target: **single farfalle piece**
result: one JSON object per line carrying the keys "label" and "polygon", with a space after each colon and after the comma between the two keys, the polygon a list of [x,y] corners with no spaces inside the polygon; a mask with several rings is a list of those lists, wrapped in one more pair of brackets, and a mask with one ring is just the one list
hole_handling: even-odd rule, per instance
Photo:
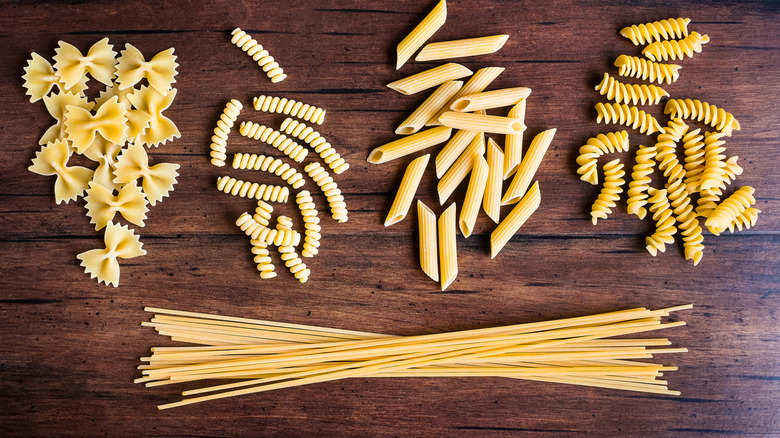
{"label": "single farfalle piece", "polygon": [[49,128],[40,139],[39,144],[44,145],[59,139],[66,139],[65,127],[63,121],[67,106],[77,106],[89,112],[96,104],[89,101],[84,97],[77,94],[65,92],[60,93],[46,96],[43,97],[43,101],[49,113],[57,122]]}
{"label": "single farfalle piece", "polygon": [[145,86],[137,90],[128,97],[135,109],[142,111],[152,116],[148,129],[136,139],[135,143],[140,143],[149,146],[158,146],[181,136],[179,131],[174,122],[162,114],[171,104],[177,92],[177,89],[171,89],[168,93],[163,95],[153,88]]}
{"label": "single farfalle piece", "polygon": [[105,85],[110,86],[114,78],[116,59],[116,53],[113,49],[113,45],[109,44],[108,38],[103,38],[90,48],[86,56],[81,53],[79,49],[72,45],[63,41],[59,41],[59,47],[55,50],[56,54],[53,58],[55,62],[54,67],[57,73],[61,78],[68,90],[79,82],[86,73]]}
{"label": "single farfalle piece", "polygon": [[99,107],[116,95],[119,104],[126,110],[125,116],[127,120],[128,129],[126,133],[125,141],[134,143],[145,133],[149,126],[152,119],[152,115],[139,109],[134,109],[132,104],[129,99],[129,95],[136,91],[132,88],[121,90],[116,86],[106,87],[106,91],[101,91],[99,95],[95,100],[95,104]]}
{"label": "single farfalle piece", "polygon": [[91,181],[85,195],[87,213],[96,230],[100,230],[113,220],[117,211],[129,222],[142,227],[148,210],[147,201],[141,188],[133,181],[121,187],[116,196],[111,189]]}
{"label": "single farfalle piece", "polygon": [[175,48],[170,48],[158,53],[151,60],[146,61],[142,53],[135,47],[127,42],[125,49],[120,52],[117,65],[117,82],[121,90],[127,89],[132,87],[143,79],[147,79],[150,86],[162,94],[166,94],[172,87],[172,83],[174,83],[178,65],[175,61],[177,57],[173,53]]}
{"label": "single farfalle piece", "polygon": [[56,140],[43,147],[32,161],[32,165],[28,169],[32,172],[46,176],[57,175],[54,188],[55,197],[57,204],[75,199],[83,194],[93,176],[93,170],[79,166],[67,166],[67,162],[71,154],[71,150],[66,141],[62,140]]}
{"label": "single farfalle piece", "polygon": [[83,155],[87,158],[98,163],[94,173],[93,180],[99,184],[112,190],[117,190],[122,186],[114,183],[114,172],[118,155],[122,149],[123,145],[106,140],[97,135],[92,145],[85,150]]}
{"label": "single farfalle piece", "polygon": [[105,248],[91,250],[78,254],[77,258],[82,261],[81,266],[85,267],[85,272],[90,274],[90,278],[97,278],[99,282],[104,282],[115,287],[119,286],[120,268],[117,258],[127,259],[145,255],[147,251],[142,248],[143,244],[139,241],[139,236],[126,226],[121,226],[109,221],[104,236]]}
{"label": "single farfalle piece", "polygon": [[125,115],[126,111],[118,102],[118,98],[114,96],[98,108],[94,115],[80,106],[70,105],[66,107],[64,126],[67,136],[77,153],[82,153],[91,146],[97,134],[113,143],[122,143],[125,139],[128,128]]}
{"label": "single farfalle piece", "polygon": [[48,94],[55,85],[62,92],[70,92],[83,97],[83,92],[86,88],[87,77],[85,76],[70,88],[67,88],[48,60],[33,52],[27,66],[24,69],[25,73],[22,77],[25,81],[23,85],[26,90],[26,94],[30,97],[30,102],[36,102]]}
{"label": "single farfalle piece", "polygon": [[179,165],[172,163],[159,163],[149,167],[148,156],[144,147],[138,143],[130,145],[117,159],[114,182],[118,184],[129,183],[142,177],[142,186],[150,205],[154,206],[171,192],[177,181]]}

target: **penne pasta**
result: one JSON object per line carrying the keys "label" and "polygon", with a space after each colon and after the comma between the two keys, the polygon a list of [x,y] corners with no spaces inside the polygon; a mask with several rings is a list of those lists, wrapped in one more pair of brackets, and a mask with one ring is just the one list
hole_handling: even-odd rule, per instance
{"label": "penne pasta", "polygon": [[487,180],[483,202],[483,208],[485,212],[495,223],[499,223],[503,177],[504,155],[498,145],[492,139],[488,139],[487,150],[487,162],[489,170]]}
{"label": "penne pasta", "polygon": [[458,130],[450,139],[437,155],[435,161],[436,172],[437,178],[441,179],[441,178],[473,140],[478,133],[477,131],[462,130]]}
{"label": "penne pasta", "polygon": [[477,217],[482,203],[488,176],[489,170],[487,162],[481,155],[476,155],[473,160],[471,176],[463,205],[461,211],[459,223],[459,227],[463,236],[467,238],[472,234]]}
{"label": "penne pasta", "polygon": [[395,134],[406,135],[415,133],[421,129],[431,117],[441,109],[463,85],[463,81],[447,81],[441,85],[395,130]]}
{"label": "penne pasta", "polygon": [[395,198],[385,222],[385,227],[392,225],[404,219],[407,214],[430,158],[430,154],[427,154],[412,161],[408,166],[401,182]]}
{"label": "penne pasta", "polygon": [[500,108],[506,106],[515,105],[529,96],[532,90],[525,87],[510,88],[495,90],[467,95],[459,98],[450,105],[450,109],[454,111],[466,112],[470,112],[482,109]]}
{"label": "penne pasta", "polygon": [[[522,159],[522,148],[523,132],[516,134],[507,134],[505,142],[505,150],[503,176],[505,179],[512,175],[516,170]],[[516,119],[523,123],[525,118],[526,104],[527,100],[523,99],[510,110],[508,117]]]}
{"label": "penne pasta", "polygon": [[410,95],[439,85],[447,81],[460,79],[471,75],[472,71],[462,65],[455,63],[450,63],[437,67],[433,68],[393,82],[386,86],[405,95]]}
{"label": "penne pasta", "polygon": [[464,96],[481,92],[499,75],[506,69],[499,67],[487,67],[477,71],[456,94],[452,97],[450,101],[432,117],[429,120],[426,124],[427,126],[440,125],[439,120],[440,116],[445,112],[448,111],[452,103],[457,99]]}
{"label": "penne pasta", "polygon": [[375,148],[369,155],[367,161],[373,164],[380,164],[417,152],[445,141],[450,137],[451,132],[451,128],[445,127],[435,127],[410,136],[406,137],[400,139]]}
{"label": "penne pasta", "polygon": [[432,43],[425,46],[420,52],[415,59],[417,61],[426,61],[447,59],[474,56],[493,53],[501,49],[509,38],[509,35],[498,35]]}
{"label": "penne pasta", "polygon": [[441,0],[434,8],[397,46],[397,59],[396,70],[400,69],[403,64],[445,23],[447,14],[446,1]]}
{"label": "penne pasta", "polygon": [[456,204],[452,203],[438,219],[438,241],[441,289],[444,290],[454,281],[458,273],[457,257],[456,238]]}
{"label": "penne pasta", "polygon": [[458,129],[462,129],[479,131],[487,133],[506,134],[518,134],[526,129],[525,125],[517,120],[506,117],[451,111],[444,112],[439,120],[442,125]]}
{"label": "penne pasta", "polygon": [[422,269],[429,277],[435,281],[439,282],[438,253],[437,226],[437,220],[433,211],[422,202],[418,200],[417,208],[418,214],[419,239],[420,264]]}
{"label": "penne pasta", "polygon": [[491,241],[491,259],[496,256],[517,231],[534,212],[539,207],[541,199],[538,180],[528,191],[522,199],[512,210],[496,228],[491,234],[490,243]]}
{"label": "penne pasta", "polygon": [[484,136],[479,132],[467,149],[461,155],[440,180],[437,187],[440,203],[442,205],[446,202],[460,183],[464,180],[466,176],[472,168],[473,162],[475,156],[481,156],[485,154]]}
{"label": "penne pasta", "polygon": [[526,154],[521,163],[513,179],[502,200],[502,205],[507,205],[517,202],[525,193],[539,166],[556,132],[556,128],[552,128],[537,135],[531,143]]}

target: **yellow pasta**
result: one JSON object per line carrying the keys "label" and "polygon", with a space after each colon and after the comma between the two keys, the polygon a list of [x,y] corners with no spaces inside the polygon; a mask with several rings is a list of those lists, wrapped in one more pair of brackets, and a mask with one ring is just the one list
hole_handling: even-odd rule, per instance
{"label": "yellow pasta", "polygon": [[669,93],[662,88],[654,85],[638,84],[625,84],[618,81],[613,77],[610,77],[608,73],[604,73],[603,81],[594,88],[601,95],[605,95],[609,100],[613,100],[617,103],[633,104],[634,105],[640,104],[642,105],[646,104],[654,105],[658,103],[662,97],[668,97]]}
{"label": "yellow pasta", "polygon": [[118,98],[115,96],[99,108],[94,115],[80,106],[70,106],[66,108],[64,124],[67,136],[77,153],[82,153],[91,145],[98,134],[112,143],[120,143],[125,139],[128,127],[125,115],[126,110],[118,103]]}
{"label": "yellow pasta", "polygon": [[300,192],[296,195],[296,202],[299,208],[304,222],[305,236],[303,244],[303,248],[301,255],[308,258],[313,257],[318,254],[320,245],[319,241],[321,237],[320,232],[321,231],[320,222],[316,207],[309,191],[305,190]]}
{"label": "yellow pasta", "polygon": [[681,179],[666,185],[668,199],[679,224],[679,229],[682,236],[685,259],[693,261],[695,267],[702,259],[704,246],[702,234],[702,230],[691,203],[690,195]]}
{"label": "yellow pasta", "polygon": [[730,137],[733,130],[740,131],[740,124],[732,114],[718,107],[699,100],[684,99],[670,99],[666,104],[664,111],[665,114],[669,114],[672,119],[678,118],[698,121],[709,125]]}
{"label": "yellow pasta", "polygon": [[411,56],[445,23],[447,14],[446,1],[441,0],[434,8],[397,46],[397,55],[396,70],[400,69]]}
{"label": "yellow pasta", "polygon": [[665,64],[653,62],[646,59],[634,56],[620,55],[613,64],[619,68],[619,75],[633,77],[651,82],[655,82],[661,84],[665,82],[669,84],[676,82],[679,77],[679,73],[680,65],[672,64]]}
{"label": "yellow pasta", "polygon": [[623,166],[619,158],[609,162],[604,165],[604,184],[597,199],[592,205],[591,214],[593,226],[597,224],[598,219],[607,219],[608,215],[612,213],[611,209],[616,207],[616,203],[620,198],[619,194],[623,192],[622,186],[625,184]]}
{"label": "yellow pasta", "polygon": [[417,207],[418,217],[420,265],[424,273],[437,283],[439,280],[438,255],[437,226],[437,220],[435,215],[431,209],[425,205],[422,201],[418,200]]}
{"label": "yellow pasta", "polygon": [[347,170],[350,166],[320,133],[300,122],[288,117],[281,124],[280,129],[287,134],[304,141],[318,153],[323,160],[334,173],[340,174]]}
{"label": "yellow pasta", "polygon": [[95,224],[95,229],[100,230],[113,220],[117,211],[129,222],[142,227],[146,218],[147,206],[148,202],[141,188],[134,181],[121,187],[115,197],[111,190],[91,180],[85,196],[87,214],[91,223]]}
{"label": "yellow pasta", "polygon": [[474,139],[440,180],[437,186],[437,190],[439,197],[440,205],[444,205],[457,187],[461,183],[472,168],[474,160],[476,156],[483,156],[485,152],[484,136],[479,132]]}
{"label": "yellow pasta", "polygon": [[657,152],[657,148],[653,146],[648,147],[641,144],[636,151],[636,163],[633,168],[631,176],[632,180],[629,184],[629,188],[627,192],[627,210],[628,214],[635,214],[642,220],[646,215],[647,211],[644,207],[647,203],[648,196],[647,191],[651,182],[650,174],[652,174],[655,163],[654,158]]}
{"label": "yellow pasta", "polygon": [[492,139],[488,139],[487,150],[487,163],[489,168],[483,201],[483,208],[488,217],[496,223],[498,223],[500,218],[501,196],[503,179],[504,159],[504,155],[496,143]]}
{"label": "yellow pasta", "polygon": [[237,119],[243,106],[237,99],[232,99],[226,105],[214,130],[214,134],[212,138],[210,157],[211,156],[211,163],[216,166],[221,167],[225,165],[226,155],[226,147],[228,138],[230,131]]}
{"label": "yellow pasta", "polygon": [[510,88],[495,90],[467,95],[459,98],[451,104],[450,109],[454,111],[469,112],[484,109],[489,109],[515,105],[529,96],[532,90],[525,87]]}
{"label": "yellow pasta", "polygon": [[249,121],[241,122],[239,129],[240,135],[264,142],[274,147],[298,163],[302,162],[308,154],[307,150],[290,138],[278,131],[266,126]]}
{"label": "yellow pasta", "polygon": [[23,85],[28,96],[30,96],[30,102],[35,102],[48,95],[55,85],[61,92],[66,92],[81,96],[87,87],[86,83],[88,78],[85,74],[80,80],[70,88],[66,87],[60,76],[55,71],[50,62],[38,54],[33,51],[27,65],[24,69],[25,73],[22,77],[25,81]]}
{"label": "yellow pasta", "polygon": [[526,154],[521,163],[509,187],[506,191],[502,199],[502,205],[507,205],[517,202],[523,197],[541,162],[557,130],[553,128],[537,135],[531,143]]}
{"label": "yellow pasta", "polygon": [[445,141],[450,137],[452,129],[448,127],[441,126],[428,129],[386,144],[373,149],[369,155],[367,161],[373,164],[380,164],[418,152],[427,148],[441,143]]}
{"label": "yellow pasta", "polygon": [[465,113],[453,111],[447,111],[440,117],[439,122],[444,126],[458,129],[478,131],[487,133],[504,134],[517,134],[523,132],[526,128],[525,124],[513,118],[472,113]]}
{"label": "yellow pasta", "polygon": [[460,79],[471,75],[472,71],[462,65],[455,63],[448,63],[441,66],[436,67],[390,83],[388,87],[405,95],[410,95],[439,85],[447,81]]}
{"label": "yellow pasta", "polygon": [[305,166],[304,170],[322,190],[329,204],[333,219],[340,223],[348,221],[348,213],[343,195],[332,177],[329,176],[327,171],[318,163],[313,162]]}
{"label": "yellow pasta", "polygon": [[657,141],[656,145],[657,151],[656,160],[659,164],[659,169],[664,171],[664,177],[668,178],[669,182],[685,178],[685,171],[684,167],[679,161],[676,152],[677,144],[688,129],[687,125],[678,118],[669,122],[667,126],[663,132],[657,136]]}
{"label": "yellow pasta", "polygon": [[285,265],[300,283],[304,283],[307,282],[311,272],[298,256],[295,250],[292,246],[280,246],[278,249],[281,254],[281,259],[284,261]]}
{"label": "yellow pasta", "polygon": [[479,133],[476,131],[462,130],[458,130],[450,139],[446,145],[439,152],[436,157],[436,176],[440,179],[447,171]]}
{"label": "yellow pasta", "polygon": [[699,186],[700,190],[709,190],[722,185],[725,177],[726,157],[723,153],[726,148],[722,146],[726,143],[721,139],[726,135],[723,133],[713,133],[707,132],[704,136],[704,168],[700,180]]}
{"label": "yellow pasta", "polygon": [[488,164],[482,155],[476,155],[473,160],[471,175],[461,213],[459,223],[459,227],[463,236],[467,238],[472,234],[478,213],[482,204],[489,171]]}
{"label": "yellow pasta", "polygon": [[274,265],[273,265],[267,245],[264,241],[260,241],[252,240],[252,253],[254,256],[254,261],[262,279],[269,279],[277,276]]}
{"label": "yellow pasta", "polygon": [[117,157],[122,149],[122,145],[109,142],[101,138],[96,138],[92,145],[85,151],[84,156],[89,159],[98,163],[91,180],[111,190],[118,190],[122,185],[114,183],[115,176],[114,171],[116,167]]}
{"label": "yellow pasta", "polygon": [[51,94],[43,97],[42,99],[49,113],[56,121],[44,134],[39,141],[40,146],[56,140],[66,140],[65,127],[63,122],[65,113],[68,106],[77,106],[87,111],[91,111],[95,105],[95,102],[88,101],[86,98],[73,93],[65,92],[61,92],[58,94]]}
{"label": "yellow pasta", "polygon": [[96,80],[110,87],[115,75],[116,53],[113,49],[113,45],[109,44],[108,38],[104,38],[91,46],[85,57],[75,46],[60,40],[59,45],[55,50],[56,54],[53,58],[55,62],[54,68],[64,83],[66,89],[70,89],[80,81],[87,72]]}
{"label": "yellow pasta", "polygon": [[458,270],[456,240],[456,204],[452,203],[442,214],[438,220],[438,243],[441,290],[444,290],[453,283],[458,274]]}
{"label": "yellow pasta", "polygon": [[500,222],[496,228],[491,234],[490,240],[491,246],[491,260],[496,256],[516,233],[519,229],[536,210],[539,207],[541,199],[538,180],[528,190],[523,197],[505,218]]}
{"label": "yellow pasta", "polygon": [[697,192],[701,191],[701,177],[705,167],[704,135],[700,135],[701,129],[696,129],[685,134],[682,139],[685,157],[685,162],[684,166],[685,174],[685,183],[689,192]]}
{"label": "yellow pasta", "polygon": [[622,105],[617,103],[611,104],[605,104],[598,102],[595,107],[597,114],[597,123],[603,123],[608,124],[613,123],[631,127],[644,134],[650,135],[656,132],[663,132],[663,129],[659,123],[653,116],[634,106]]}
{"label": "yellow pasta", "polygon": [[[518,166],[522,160],[522,154],[523,132],[514,134],[507,134],[505,141],[505,160],[503,172],[503,178],[506,179],[516,172]],[[509,118],[517,119],[521,123],[525,123],[526,99],[522,99],[521,101],[514,105],[508,114]]]}
{"label": "yellow pasta", "polygon": [[286,203],[289,195],[289,189],[286,187],[262,184],[248,182],[226,176],[222,176],[217,179],[217,189],[226,193],[235,196],[252,198],[260,200]]}
{"label": "yellow pasta", "polygon": [[425,46],[415,58],[416,61],[426,61],[475,56],[493,53],[501,49],[509,38],[509,35],[493,35],[491,36],[431,43]]}
{"label": "yellow pasta", "polygon": [[143,79],[147,80],[150,86],[162,94],[167,93],[172,87],[172,83],[174,83],[178,65],[175,61],[177,57],[173,55],[174,49],[171,48],[156,54],[148,63],[141,52],[131,44],[127,43],[125,50],[122,50],[117,63],[116,71],[118,88],[122,90],[132,87]]}
{"label": "yellow pasta", "polygon": [[253,38],[238,27],[232,31],[231,43],[235,45],[245,52],[257,63],[271,80],[272,83],[277,83],[283,81],[287,76],[279,65],[269,53],[266,49]]}
{"label": "yellow pasta", "polygon": [[586,144],[580,147],[578,156],[576,161],[579,166],[577,173],[581,175],[580,179],[594,185],[598,184],[597,161],[598,157],[608,153],[627,152],[629,148],[629,136],[626,130],[616,132],[610,132],[606,134],[600,134],[587,140]]}
{"label": "yellow pasta", "polygon": [[89,181],[93,178],[94,171],[81,166],[68,166],[67,163],[72,151],[65,140],[56,140],[49,143],[36,153],[36,157],[32,160],[32,164],[28,169],[32,172],[45,176],[56,175],[54,190],[56,203],[67,202],[83,195],[88,186]]}
{"label": "yellow pasta", "polygon": [[652,61],[682,60],[686,57],[693,57],[695,53],[700,53],[702,49],[702,45],[711,41],[707,35],[701,35],[696,32],[691,32],[691,34],[681,40],[661,41],[650,44],[643,49],[642,54]]}
{"label": "yellow pasta", "polygon": [[729,229],[732,233],[734,231],[734,227],[736,227],[738,231],[742,231],[742,229],[749,229],[756,224],[757,219],[758,215],[762,211],[752,207],[749,207],[743,212],[735,218],[731,225],[730,224]]}
{"label": "yellow pasta", "polygon": [[657,41],[678,38],[683,38],[688,36],[688,32],[687,27],[691,20],[688,18],[670,18],[663,20],[626,27],[621,30],[620,34],[631,41],[635,45],[642,45]]}
{"label": "yellow pasta", "polygon": [[395,133],[401,135],[413,134],[421,129],[431,117],[441,109],[463,85],[463,81],[447,81],[441,85],[405,120],[396,128]]}
{"label": "yellow pasta", "polygon": [[[154,116],[144,111],[138,109],[134,109],[128,95],[135,91],[132,87],[121,91],[115,86],[111,86],[100,92],[99,96],[94,101],[98,109],[116,96],[119,104],[125,111],[125,115],[128,127],[124,141],[130,143],[141,142],[143,136],[149,127]],[[122,144],[103,141],[103,143],[118,144],[121,148]],[[93,146],[91,146],[84,151],[86,155]],[[96,136],[95,142],[99,142],[100,136]]]}
{"label": "yellow pasta", "polygon": [[652,217],[656,224],[656,231],[650,236],[646,237],[646,248],[652,256],[656,256],[658,252],[665,252],[665,245],[674,243],[674,235],[677,231],[675,225],[675,220],[667,195],[667,190],[658,190],[651,187],[647,190],[651,198],[647,201],[651,203],[649,210],[654,213]]}
{"label": "yellow pasta", "polygon": [[159,163],[149,167],[148,156],[144,147],[139,144],[133,144],[124,150],[117,160],[114,183],[119,184],[125,184],[141,178],[143,190],[148,200],[150,205],[154,206],[171,192],[177,180],[179,165],[172,163]]}
{"label": "yellow pasta", "polygon": [[236,153],[232,165],[234,169],[246,169],[259,170],[276,175],[289,184],[295,189],[302,187],[305,183],[304,177],[291,166],[280,159],[263,155]]}
{"label": "yellow pasta", "polygon": [[128,98],[136,109],[146,112],[152,116],[149,128],[136,141],[149,146],[158,146],[181,136],[180,132],[174,123],[168,118],[162,114],[172,103],[177,93],[177,89],[172,89],[168,93],[163,95],[153,88],[144,86],[129,95]]}
{"label": "yellow pasta", "polygon": [[502,73],[505,69],[500,67],[488,67],[477,70],[459,91],[435,114],[427,121],[426,126],[440,125],[439,120],[440,116],[449,109],[454,101],[461,97],[481,92],[490,85],[496,77]]}
{"label": "yellow pasta", "polygon": [[253,107],[258,111],[268,112],[288,115],[318,124],[323,124],[326,111],[320,108],[291,99],[262,95],[257,97],[253,98]]}
{"label": "yellow pasta", "polygon": [[109,222],[104,235],[105,249],[95,249],[80,253],[77,257],[91,278],[97,278],[99,282],[103,282],[107,285],[119,286],[120,268],[117,258],[127,259],[145,255],[147,251],[142,248],[143,244],[139,241],[139,236],[126,226],[122,226]]}
{"label": "yellow pasta", "polygon": [[266,245],[285,246],[296,246],[301,242],[300,234],[288,227],[272,229],[259,222],[251,215],[245,212],[237,219],[236,224],[245,234],[251,238],[253,245],[260,242]]}
{"label": "yellow pasta", "polygon": [[392,225],[399,222],[405,218],[411,205],[416,192],[430,158],[430,154],[426,154],[414,160],[409,164],[403,177],[387,217],[384,223],[385,227]]}
{"label": "yellow pasta", "polygon": [[705,226],[715,235],[719,235],[727,229],[733,229],[733,225],[737,220],[746,210],[754,205],[756,201],[753,195],[755,191],[751,186],[743,186],[716,207],[705,221]]}
{"label": "yellow pasta", "polygon": [[273,206],[262,200],[258,200],[257,205],[253,219],[260,224],[265,226],[269,226],[272,214],[274,210]]}

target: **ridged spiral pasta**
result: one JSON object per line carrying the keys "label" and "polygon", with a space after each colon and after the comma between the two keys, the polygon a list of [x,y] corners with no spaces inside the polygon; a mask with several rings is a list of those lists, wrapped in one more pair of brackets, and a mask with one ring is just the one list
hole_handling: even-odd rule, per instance
{"label": "ridged spiral pasta", "polygon": [[253,245],[257,245],[261,243],[266,245],[283,246],[297,246],[300,242],[300,234],[288,227],[273,229],[266,226],[258,222],[255,217],[245,212],[239,218],[236,223],[246,235],[250,237]]}
{"label": "ridged spiral pasta", "polygon": [[620,55],[613,64],[619,68],[619,75],[622,76],[632,77],[660,84],[665,82],[669,84],[676,82],[679,77],[679,70],[682,66],[675,64],[669,64],[657,63],[640,57],[624,55]]}
{"label": "ridged spiral pasta", "polygon": [[654,146],[649,146],[640,145],[636,153],[636,163],[633,168],[631,176],[632,180],[629,184],[629,188],[627,192],[627,213],[636,215],[642,220],[646,215],[647,211],[644,207],[647,203],[648,196],[647,191],[652,180],[649,176],[653,171],[655,164],[654,158],[658,149]]}
{"label": "ridged spiral pasta", "polygon": [[662,88],[654,85],[638,84],[625,84],[618,81],[605,72],[603,79],[594,89],[602,95],[606,95],[607,99],[620,103],[637,105],[638,103],[642,105],[648,104],[653,105],[658,104],[662,97],[668,97],[669,93]]}
{"label": "ridged spiral pasta", "polygon": [[700,190],[708,190],[722,185],[725,177],[726,157],[723,153],[726,148],[722,146],[726,143],[721,139],[726,135],[723,133],[715,133],[707,132],[704,136],[704,169],[701,175],[700,182]]}
{"label": "ridged spiral pasta", "polygon": [[690,193],[687,189],[683,181],[679,180],[666,185],[667,195],[671,206],[679,224],[679,229],[682,236],[685,258],[688,260],[693,260],[695,267],[702,259],[704,246],[703,243],[702,231],[697,216],[691,203]]}
{"label": "ridged spiral pasta", "polygon": [[265,226],[269,226],[271,217],[274,210],[272,206],[264,201],[258,199],[258,202],[253,219],[260,224]]}
{"label": "ridged spiral pasta", "polygon": [[716,207],[705,221],[705,225],[713,234],[717,235],[733,226],[736,220],[750,207],[756,202],[753,196],[754,190],[751,186],[743,186]]}
{"label": "ridged spiral pasta", "polygon": [[290,246],[282,246],[278,248],[285,265],[300,283],[303,283],[307,282],[311,272],[296,253],[294,248]]}
{"label": "ridged spiral pasta", "polygon": [[217,188],[225,193],[237,196],[257,199],[259,200],[286,203],[289,195],[289,190],[287,187],[254,183],[226,176],[219,176],[217,182]]}
{"label": "ridged spiral pasta", "polygon": [[667,178],[671,182],[685,178],[685,170],[683,165],[678,160],[676,152],[677,144],[686,132],[688,127],[685,123],[678,119],[669,122],[664,132],[658,135],[656,146],[657,149],[656,160],[659,164],[659,169],[664,171],[663,176]]}
{"label": "ridged spiral pasta", "polygon": [[619,194],[623,192],[622,186],[625,184],[623,166],[619,159],[615,159],[604,165],[604,184],[598,197],[593,204],[591,209],[592,223],[596,226],[598,219],[607,219],[607,217],[612,211],[620,197]]}
{"label": "ridged spiral pasta", "polygon": [[683,38],[688,36],[688,32],[687,27],[691,20],[688,18],[670,18],[653,22],[629,26],[622,29],[619,34],[632,41],[633,45],[642,45],[650,43],[654,41],[659,41],[676,38]]}
{"label": "ridged spiral pasta", "polygon": [[247,169],[264,171],[278,176],[289,184],[296,190],[305,184],[304,176],[298,172],[288,164],[277,158],[255,154],[235,153],[232,165],[234,169]]}
{"label": "ridged spiral pasta", "polygon": [[704,144],[703,140],[704,136],[700,134],[701,130],[697,129],[685,134],[682,139],[685,157],[684,161],[685,177],[684,181],[690,193],[699,192],[700,188],[701,176],[704,170],[705,159]]}
{"label": "ridged spiral pasta", "polygon": [[733,221],[729,228],[730,232],[734,232],[734,226],[741,232],[743,228],[747,230],[754,226],[757,220],[758,214],[762,211],[753,207],[749,207]]}
{"label": "ridged spiral pasta", "polygon": [[304,170],[315,182],[322,190],[325,195],[330,207],[333,219],[341,223],[348,221],[348,212],[346,208],[346,204],[340,190],[332,177],[328,176],[328,172],[318,163],[314,162],[307,165]]}
{"label": "ridged spiral pasta", "polygon": [[254,261],[257,265],[257,269],[260,273],[261,278],[266,279],[274,278],[278,275],[274,272],[275,268],[271,259],[267,244],[261,241],[252,240],[252,253],[254,256]]}
{"label": "ridged spiral pasta", "polygon": [[600,134],[587,140],[586,144],[580,147],[578,156],[576,161],[579,166],[577,173],[581,175],[580,179],[594,185],[598,184],[597,158],[607,153],[626,152],[629,148],[629,136],[627,131],[623,130],[604,134]]}
{"label": "ridged spiral pasta", "polygon": [[252,122],[247,121],[241,123],[239,130],[240,134],[247,137],[262,141],[274,147],[295,161],[300,163],[305,159],[308,154],[307,150],[292,139],[272,128]]}
{"label": "ridged spiral pasta", "polygon": [[669,114],[672,119],[677,118],[700,121],[731,137],[732,130],[740,131],[740,125],[736,118],[730,113],[718,107],[699,100],[685,99],[670,99],[666,104],[664,111],[665,114]]}
{"label": "ridged spiral pasta", "polygon": [[321,134],[302,123],[289,117],[282,122],[280,129],[287,134],[304,141],[312,147],[335,174],[341,174],[349,168],[349,165]]}
{"label": "ridged spiral pasta", "polygon": [[242,109],[243,105],[237,99],[233,99],[226,104],[214,130],[214,134],[212,137],[212,142],[210,146],[211,150],[210,155],[212,164],[219,167],[225,166],[226,154],[226,147],[229,133]]}
{"label": "ridged spiral pasta", "polygon": [[325,117],[326,111],[320,108],[291,99],[261,95],[253,99],[253,105],[255,110],[259,111],[275,113],[287,115],[315,123],[319,125],[323,123]]}
{"label": "ridged spiral pasta", "polygon": [[272,83],[277,83],[283,81],[287,76],[279,65],[269,53],[266,49],[253,38],[238,27],[232,31],[231,43],[240,48],[256,61],[270,79]]}
{"label": "ridged spiral pasta", "polygon": [[700,196],[697,202],[696,213],[698,217],[708,218],[720,202],[720,199],[723,194],[722,189],[718,188],[712,188],[714,189],[700,191]]}
{"label": "ridged spiral pasta", "polygon": [[648,45],[642,50],[642,54],[652,61],[682,60],[686,57],[693,57],[695,53],[700,53],[702,50],[702,45],[711,41],[707,35],[701,35],[697,32],[692,32],[686,38],[678,40],[664,41],[659,41]]}
{"label": "ridged spiral pasta", "polygon": [[674,243],[674,239],[673,235],[678,231],[675,225],[675,219],[669,202],[667,196],[667,189],[659,190],[651,187],[648,192],[651,197],[648,201],[652,204],[649,209],[653,214],[653,218],[656,222],[656,231],[650,236],[646,237],[646,248],[652,256],[656,256],[658,252],[665,252],[665,245]]}
{"label": "ridged spiral pasta", "polygon": [[303,249],[301,255],[308,258],[317,255],[319,251],[321,234],[320,220],[317,211],[316,207],[309,191],[305,190],[300,192],[296,196],[296,202],[300,210],[304,223],[305,230],[304,235]]}
{"label": "ridged spiral pasta", "polygon": [[663,132],[663,129],[659,123],[653,116],[634,106],[630,106],[616,103],[612,104],[598,102],[595,107],[597,114],[597,123],[614,123],[630,127],[634,129],[638,129],[640,133],[650,135],[656,132]]}

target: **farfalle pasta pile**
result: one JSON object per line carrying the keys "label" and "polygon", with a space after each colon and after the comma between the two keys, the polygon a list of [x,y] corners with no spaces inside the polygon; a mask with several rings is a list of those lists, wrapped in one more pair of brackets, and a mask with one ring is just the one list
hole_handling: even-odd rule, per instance
{"label": "farfalle pasta pile", "polygon": [[[703,257],[704,241],[700,218],[704,218],[704,225],[713,235],[755,226],[759,210],[755,208],[754,188],[745,185],[723,200],[728,187],[743,171],[736,156],[727,157],[724,139],[742,128],[736,118],[724,109],[700,100],[669,98],[663,112],[671,118],[665,126],[650,114],[633,105],[658,105],[662,99],[671,95],[659,85],[678,81],[681,65],[660,63],[669,60],[682,60],[702,51],[702,45],[709,42],[709,36],[687,31],[691,19],[669,19],[626,27],[619,32],[635,45],[645,45],[642,53],[647,59],[621,54],[613,64],[619,69],[618,74],[660,84],[625,84],[606,73],[594,90],[614,103],[601,103],[596,104],[597,122],[621,124],[647,135],[656,135],[650,146],[640,145],[636,148],[635,159],[627,192],[627,212],[643,219],[647,216],[656,223],[656,231],[645,239],[647,251],[654,256],[665,251],[666,245],[673,244],[678,230],[681,237],[684,257],[697,265]],[[603,156],[630,151],[629,133],[624,130],[599,134],[580,146],[577,172],[582,180],[594,185],[598,184],[598,159]],[[628,171],[617,157],[603,166],[603,186],[591,209],[591,218],[594,225],[611,214],[625,189],[625,176]],[[655,170],[663,187],[652,187]],[[692,127],[688,124],[699,123],[703,128]]]}
{"label": "farfalle pasta pile", "polygon": [[[29,170],[40,175],[56,176],[54,192],[56,203],[69,202],[83,196],[88,217],[97,230],[104,230],[105,248],[87,251],[78,255],[82,265],[90,276],[115,287],[119,284],[120,268],[117,258],[131,258],[146,254],[138,235],[126,225],[121,226],[116,223],[118,213],[126,222],[139,227],[144,227],[149,205],[154,206],[170,193],[177,181],[179,164],[169,163],[150,164],[146,148],[157,147],[181,136],[176,125],[163,114],[176,96],[176,89],[172,88],[178,68],[173,48],[160,52],[147,61],[142,53],[129,43],[117,54],[107,37],[93,44],[85,54],[71,44],[60,41],[52,63],[33,52],[23,75],[25,91],[31,102],[42,100],[55,122],[40,139],[41,150],[36,153]],[[85,94],[90,77],[100,83],[101,91],[92,101]],[[75,153],[95,163],[94,168],[68,164]]]}

